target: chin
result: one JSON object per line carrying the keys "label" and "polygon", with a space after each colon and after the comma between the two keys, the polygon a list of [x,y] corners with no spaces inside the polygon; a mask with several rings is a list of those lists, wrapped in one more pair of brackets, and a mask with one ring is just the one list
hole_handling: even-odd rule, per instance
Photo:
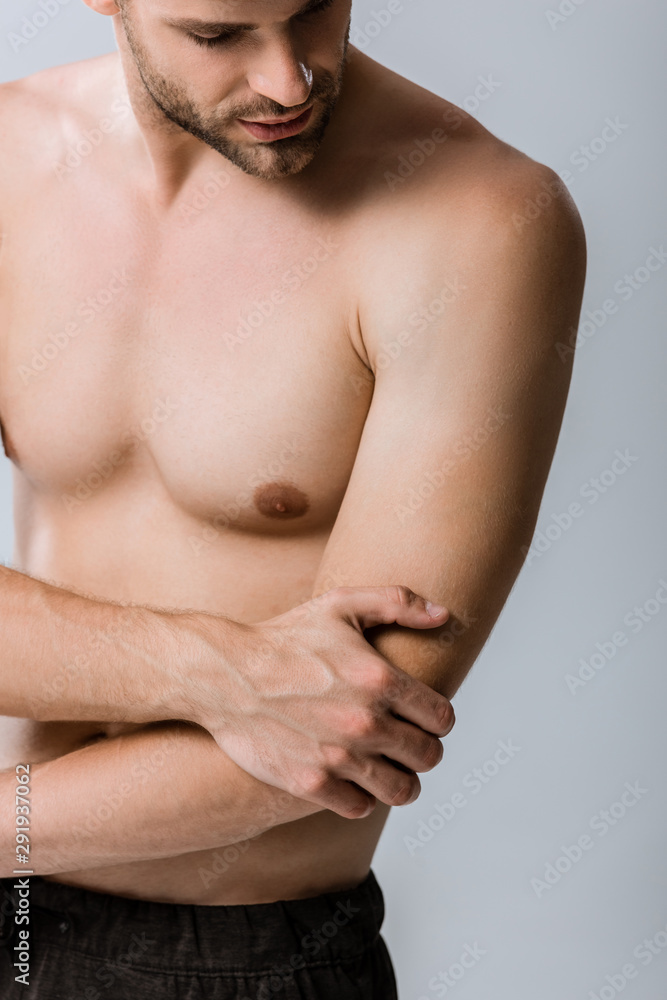
{"label": "chin", "polygon": [[223,143],[209,140],[207,144],[213,148],[221,155],[248,175],[267,180],[272,180],[297,174],[312,162],[318,150],[320,143],[300,147],[293,143],[287,145],[288,140],[278,140],[271,144],[252,146],[238,145],[227,142]]}
{"label": "chin", "polygon": [[260,156],[255,163],[250,165],[246,172],[258,177],[269,180],[290,176],[299,173],[307,166],[311,163],[315,156],[315,152],[311,152],[300,156],[289,162],[278,161],[277,163],[273,157]]}

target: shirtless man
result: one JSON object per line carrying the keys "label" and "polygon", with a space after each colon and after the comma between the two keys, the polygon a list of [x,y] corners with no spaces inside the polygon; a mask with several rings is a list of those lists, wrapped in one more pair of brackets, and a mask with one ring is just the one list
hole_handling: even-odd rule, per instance
{"label": "shirtless man", "polygon": [[[557,175],[501,141],[453,105],[400,77],[348,44],[351,0],[85,0],[113,21],[120,53],[48,70],[0,88],[2,206],[0,415],[5,449],[15,468],[16,565],[0,575],[2,756],[3,997],[41,997],[383,998],[396,996],[391,964],[381,937],[382,897],[369,865],[390,807],[415,801],[421,773],[436,766],[454,717],[449,702],[477,657],[513,585],[532,534],[561,423],[571,372],[554,348],[577,325],[585,271],[585,246],[579,216]],[[18,766],[31,803],[13,815]],[[6,916],[30,901],[29,930]],[[34,872],[26,890],[15,870]]]}

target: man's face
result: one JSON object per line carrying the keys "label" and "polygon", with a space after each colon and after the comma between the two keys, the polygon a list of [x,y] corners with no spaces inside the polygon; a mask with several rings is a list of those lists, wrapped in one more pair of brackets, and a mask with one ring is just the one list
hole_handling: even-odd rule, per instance
{"label": "man's face", "polygon": [[[146,90],[157,107],[169,119],[213,148],[249,175],[272,179],[298,172],[312,160],[322,140],[340,93],[349,33],[351,0],[226,0],[121,0],[121,18],[126,38]],[[269,122],[283,118],[282,126]],[[284,125],[285,118],[300,120]]]}

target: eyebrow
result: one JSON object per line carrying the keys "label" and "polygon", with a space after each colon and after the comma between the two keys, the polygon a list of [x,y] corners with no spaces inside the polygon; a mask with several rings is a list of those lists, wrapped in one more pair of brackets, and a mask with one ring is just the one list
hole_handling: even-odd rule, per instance
{"label": "eyebrow", "polygon": [[[220,34],[254,30],[260,26],[250,23],[209,21],[193,18],[163,18],[169,24],[190,31]],[[320,6],[323,0],[308,0],[290,17],[296,17],[310,12]]]}

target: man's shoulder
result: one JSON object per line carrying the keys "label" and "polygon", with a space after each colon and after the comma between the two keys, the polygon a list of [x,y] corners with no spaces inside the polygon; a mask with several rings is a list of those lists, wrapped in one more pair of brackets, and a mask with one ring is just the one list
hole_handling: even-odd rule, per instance
{"label": "man's shoulder", "polygon": [[9,102],[22,101],[26,107],[32,104],[52,109],[55,106],[64,106],[78,94],[79,100],[85,97],[84,88],[89,87],[114,62],[115,52],[93,58],[45,68],[21,78],[0,84],[0,95],[3,107]]}
{"label": "man's shoulder", "polygon": [[[413,319],[418,339],[429,351],[445,329],[444,322],[422,323],[414,309],[426,311],[433,302],[441,315],[473,316],[491,292],[500,301],[523,301],[531,295],[577,297],[585,274],[586,249],[582,221],[565,183],[555,171],[492,134],[465,110],[402,79],[392,79],[389,90],[394,96],[383,143],[376,141],[379,165],[375,173],[375,197],[370,200],[369,225],[363,227],[364,255],[375,264],[364,273],[360,296],[367,325],[363,338],[380,350],[383,332],[393,327],[396,311]],[[511,323],[501,331],[490,324],[485,327],[489,338],[505,337],[512,349],[530,349],[513,337]]]}
{"label": "man's shoulder", "polygon": [[369,141],[376,195],[375,206],[384,205],[380,217],[392,216],[397,221],[433,234],[435,239],[445,234],[490,240],[495,235],[528,236],[552,229],[580,228],[579,215],[565,183],[555,171],[493,134],[462,107],[365,58],[363,70],[374,87],[369,87],[370,110],[376,112],[378,125],[370,132]]}
{"label": "man's shoulder", "polygon": [[20,168],[22,164],[21,151],[29,151],[31,163],[38,164],[41,153],[52,158],[52,145],[68,126],[76,128],[78,124],[88,122],[104,89],[104,82],[110,79],[116,53],[111,54],[68,64],[47,68],[22,78],[0,84],[0,131],[4,149],[11,153],[10,160]]}

